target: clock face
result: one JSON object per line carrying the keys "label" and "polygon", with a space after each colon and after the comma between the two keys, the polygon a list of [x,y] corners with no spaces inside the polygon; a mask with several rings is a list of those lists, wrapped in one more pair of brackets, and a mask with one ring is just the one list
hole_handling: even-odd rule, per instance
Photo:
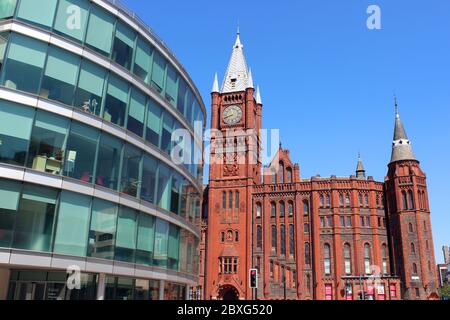
{"label": "clock face", "polygon": [[227,107],[223,112],[223,119],[225,123],[230,125],[238,123],[241,120],[242,116],[242,110],[239,106],[235,105],[234,105]]}

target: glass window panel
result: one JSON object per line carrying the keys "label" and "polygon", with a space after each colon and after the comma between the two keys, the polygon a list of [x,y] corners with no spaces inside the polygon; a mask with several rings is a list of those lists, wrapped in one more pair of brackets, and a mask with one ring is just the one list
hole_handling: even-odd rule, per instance
{"label": "glass window panel", "polygon": [[170,210],[170,178],[171,170],[165,165],[161,163],[159,165],[158,180],[157,200],[157,204],[162,208],[168,210]]}
{"label": "glass window panel", "polygon": [[173,174],[172,178],[171,189],[171,204],[170,211],[178,215],[180,212],[179,213],[180,207],[180,195],[181,191],[182,179],[178,174]]}
{"label": "glass window panel", "polygon": [[24,166],[33,120],[35,112],[34,109],[3,100],[0,100],[0,161],[6,163]]}
{"label": "glass window panel", "polygon": [[129,87],[128,83],[114,76],[110,75],[109,80],[104,112],[103,117],[106,120],[114,123],[120,126],[123,126],[125,117],[128,100]]}
{"label": "glass window panel", "polygon": [[59,4],[56,16],[56,19],[54,29],[55,31],[64,35],[69,36],[79,41],[83,41],[86,30],[86,28],[90,3],[88,0],[59,0]]}
{"label": "glass window panel", "polygon": [[187,85],[186,85],[185,81],[180,78],[179,83],[178,96],[177,105],[177,109],[181,112],[179,113],[185,114],[185,105],[187,89]]}
{"label": "glass window panel", "polygon": [[177,106],[178,86],[178,75],[174,68],[170,66],[168,66],[167,77],[166,90],[165,95],[167,100],[175,107]]}
{"label": "glass window panel", "polygon": [[155,232],[154,255],[153,264],[157,266],[163,267],[167,267],[167,259],[168,241],[169,223],[166,221],[158,218],[156,219]]}
{"label": "glass window panel", "polygon": [[82,109],[87,112],[93,113],[96,115],[100,114],[103,96],[106,73],[104,69],[96,65],[85,60],[83,60],[79,77],[78,86],[75,97],[74,105],[77,107]]}
{"label": "glass window panel", "polygon": [[18,0],[2,0],[0,3],[0,19],[9,18],[13,16],[14,14],[15,9],[17,1]]}
{"label": "glass window panel", "polygon": [[130,70],[133,56],[133,51],[136,35],[136,33],[122,23],[118,21],[116,28],[115,38],[113,47],[112,58],[113,60],[125,68]]}
{"label": "glass window panel", "polygon": [[124,152],[122,167],[121,176],[121,187],[120,191],[129,195],[136,197],[138,194],[141,182],[139,179],[140,175],[141,151],[136,148],[129,145],[125,145]]}
{"label": "glass window panel", "polygon": [[[1,33],[0,34],[0,71],[3,64],[7,45],[8,44],[9,32],[3,32]],[[0,5],[1,7],[1,3]]]}
{"label": "glass window panel", "polygon": [[154,203],[155,198],[156,182],[156,178],[158,165],[158,161],[152,157],[148,156],[149,155],[144,155],[143,162],[143,172],[142,177],[141,194],[140,198],[151,203]]}
{"label": "glass window panel", "polygon": [[50,246],[56,201],[58,194],[57,190],[46,188],[41,186],[25,185],[23,191],[16,220],[13,242],[13,247],[15,248],[46,252],[50,250]]}
{"label": "glass window panel", "polygon": [[119,207],[119,213],[117,227],[117,235],[115,251],[115,260],[130,262],[134,262],[134,257],[136,246],[137,224],[137,213],[135,210],[125,207]]}
{"label": "glass window panel", "polygon": [[0,247],[10,247],[13,235],[14,227],[14,223],[17,212],[21,189],[22,189],[22,184],[18,182],[7,180],[2,179],[0,182]]}
{"label": "glass window panel", "polygon": [[186,103],[185,112],[184,114],[189,123],[192,123],[193,113],[194,105],[193,107],[194,99],[193,95],[191,91],[191,90],[188,89],[187,92]]}
{"label": "glass window panel", "polygon": [[115,18],[104,10],[94,5],[91,8],[86,38],[86,42],[90,47],[99,52],[105,55],[109,56],[111,50],[112,44],[112,40],[114,29]]}
{"label": "glass window panel", "polygon": [[12,34],[10,46],[8,54],[8,58],[5,64],[3,83],[6,87],[32,93],[37,93],[38,91],[42,71],[45,61],[47,47],[46,43],[16,34]]}
{"label": "glass window panel", "polygon": [[169,228],[168,249],[168,267],[169,269],[178,270],[179,248],[179,239],[180,229],[174,225],[171,224]]}
{"label": "glass window panel", "polygon": [[172,147],[172,133],[174,124],[174,120],[172,116],[170,114],[166,113],[165,112],[163,119],[163,126],[161,142],[161,149],[169,154],[170,154]]}
{"label": "glass window panel", "polygon": [[166,66],[166,62],[162,56],[161,58],[161,55],[155,51],[153,57],[152,81],[153,88],[154,87],[158,92],[162,92],[162,91],[164,87],[164,79]]}
{"label": "glass window panel", "polygon": [[93,183],[93,174],[95,158],[99,135],[99,131],[88,126],[73,121],[71,128],[67,144],[66,158],[64,168],[64,174],[67,176],[82,180],[86,182]]}
{"label": "glass window panel", "polygon": [[133,72],[146,83],[149,83],[149,75],[151,74],[152,58],[153,49],[146,41],[139,37],[137,43],[136,53],[135,60],[134,68]]}
{"label": "glass window panel", "polygon": [[35,0],[21,0],[19,6],[18,12],[17,14],[18,18],[32,22],[33,22],[42,26],[50,28],[52,26],[56,8],[57,0],[39,0],[39,4],[37,5]]}
{"label": "glass window panel", "polygon": [[117,205],[113,203],[100,199],[94,198],[92,208],[92,215],[89,236],[88,256],[106,259],[113,259],[114,250],[114,241],[116,232],[117,214]]}
{"label": "glass window panel", "polygon": [[127,124],[127,128],[131,131],[139,136],[143,136],[144,122],[146,106],[146,96],[138,90],[133,88],[132,91]]}
{"label": "glass window panel", "polygon": [[56,232],[54,248],[53,252],[78,256],[84,256],[86,255],[89,226],[91,197],[67,191],[63,191],[61,195]]}
{"label": "glass window panel", "polygon": [[80,58],[66,51],[54,47],[50,47],[48,54],[47,64],[45,70],[40,92],[40,96],[49,99],[58,101],[68,105],[72,105],[75,86],[77,80]]}
{"label": "glass window panel", "polygon": [[154,217],[147,214],[141,213],[138,218],[137,248],[136,253],[136,263],[148,265],[152,264],[153,253],[154,243]]}
{"label": "glass window panel", "polygon": [[161,120],[162,112],[161,107],[154,102],[153,100],[149,100],[148,107],[147,123],[146,136],[146,140],[159,147],[160,145],[160,139],[162,127],[162,118]]}
{"label": "glass window panel", "polygon": [[119,170],[121,154],[123,145],[122,141],[106,133],[102,133],[100,141],[97,159],[96,181],[94,182],[98,185],[106,187],[112,189],[117,190],[118,182]]}
{"label": "glass window panel", "polygon": [[56,174],[61,174],[62,170],[65,144],[70,122],[69,120],[44,111],[38,110],[31,137],[27,167],[40,171]]}

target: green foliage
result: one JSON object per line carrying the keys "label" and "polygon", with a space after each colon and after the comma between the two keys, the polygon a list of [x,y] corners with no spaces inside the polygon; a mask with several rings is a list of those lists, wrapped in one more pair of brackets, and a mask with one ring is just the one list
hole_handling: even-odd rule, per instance
{"label": "green foliage", "polygon": [[439,289],[439,293],[442,298],[449,298],[450,300],[450,284],[447,284],[445,285],[441,288]]}

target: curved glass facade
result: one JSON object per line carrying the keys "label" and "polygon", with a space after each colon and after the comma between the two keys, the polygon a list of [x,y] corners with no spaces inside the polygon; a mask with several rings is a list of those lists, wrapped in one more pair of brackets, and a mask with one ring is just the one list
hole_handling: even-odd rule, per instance
{"label": "curved glass facade", "polygon": [[[23,251],[62,256],[66,259],[83,259],[127,264],[122,271],[114,267],[112,272],[82,270],[97,286],[96,298],[102,299],[106,288],[106,298],[116,298],[108,289],[110,280],[114,282],[115,293],[120,282],[132,283],[131,296],[142,295],[135,292],[142,282],[158,298],[170,297],[164,289],[173,286],[184,292],[196,281],[188,280],[197,275],[198,231],[194,225],[200,218],[202,170],[202,137],[205,120],[204,105],[194,85],[181,66],[159,41],[119,8],[104,0],[40,0],[38,6],[35,0],[4,0],[0,5],[0,23],[4,31],[0,33],[0,178],[0,229],[0,249],[11,254]],[[7,172],[20,169],[42,175],[42,181],[29,181],[9,176]],[[80,187],[68,189],[53,187],[46,177],[67,179]],[[11,275],[9,297],[20,298],[21,291],[15,292],[17,284],[28,290],[27,284]],[[82,192],[83,187],[98,190],[122,201],[108,201]],[[129,277],[126,268],[146,268],[155,275],[137,278]],[[172,160],[172,150],[181,143],[184,162],[179,164]],[[174,281],[160,283],[158,272],[174,274]],[[188,140],[175,134],[179,128],[188,132]],[[139,206],[151,207],[155,214],[140,210]],[[25,102],[30,98],[39,101],[38,106]],[[21,269],[7,271],[17,274],[29,272]],[[77,118],[70,116],[66,110],[82,115]],[[50,269],[46,271],[48,277],[59,270]],[[3,267],[10,268],[0,262],[0,276]]]}

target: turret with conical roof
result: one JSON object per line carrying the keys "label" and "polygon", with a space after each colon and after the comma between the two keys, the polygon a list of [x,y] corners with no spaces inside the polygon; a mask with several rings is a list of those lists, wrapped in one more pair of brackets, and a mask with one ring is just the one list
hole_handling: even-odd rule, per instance
{"label": "turret with conical roof", "polygon": [[358,162],[356,170],[356,178],[364,179],[366,177],[365,172],[365,170],[359,153],[358,155]]}
{"label": "turret with conical roof", "polygon": [[416,160],[415,156],[414,156],[410,140],[408,138],[399,114],[398,109],[397,99],[395,99],[395,121],[394,134],[392,148],[391,158],[390,163],[403,160]]}

